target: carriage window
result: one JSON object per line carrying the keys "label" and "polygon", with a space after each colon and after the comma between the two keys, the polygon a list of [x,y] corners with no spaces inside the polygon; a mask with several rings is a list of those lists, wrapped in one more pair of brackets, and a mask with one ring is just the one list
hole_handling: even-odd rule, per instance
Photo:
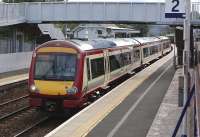
{"label": "carriage window", "polygon": [[104,74],[104,58],[98,58],[96,59],[92,59],[91,61],[91,65],[92,79],[93,79],[100,76]]}
{"label": "carriage window", "polygon": [[89,81],[91,79],[90,72],[90,67],[89,62],[90,64],[89,59],[87,59],[87,76]]}
{"label": "carriage window", "polygon": [[152,55],[158,52],[158,46],[152,46],[154,47],[150,47],[150,55]]}
{"label": "carriage window", "polygon": [[166,49],[170,46],[169,45],[168,43],[164,43],[164,44],[163,48]]}
{"label": "carriage window", "polygon": [[122,56],[123,66],[131,64],[131,53],[129,52],[125,52],[127,53],[122,53]]}
{"label": "carriage window", "polygon": [[149,49],[150,53],[150,55],[154,54],[154,47],[150,47]]}
{"label": "carriage window", "polygon": [[143,51],[143,55],[144,57],[148,57],[149,55],[149,53],[148,48],[144,48]]}
{"label": "carriage window", "polygon": [[103,34],[102,31],[102,30],[97,30],[97,32],[100,36],[101,35]]}
{"label": "carriage window", "polygon": [[110,64],[110,70],[111,72],[115,70],[120,68],[122,63],[121,60],[120,54],[116,55],[113,55],[109,56]]}
{"label": "carriage window", "polygon": [[134,50],[133,53],[134,51],[133,56],[133,61],[136,62],[140,60],[140,50]]}

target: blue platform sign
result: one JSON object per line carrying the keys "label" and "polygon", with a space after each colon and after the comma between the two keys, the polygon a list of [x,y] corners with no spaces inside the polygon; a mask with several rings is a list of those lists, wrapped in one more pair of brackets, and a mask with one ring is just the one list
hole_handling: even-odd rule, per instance
{"label": "blue platform sign", "polygon": [[165,3],[165,18],[185,18],[185,0],[166,0]]}

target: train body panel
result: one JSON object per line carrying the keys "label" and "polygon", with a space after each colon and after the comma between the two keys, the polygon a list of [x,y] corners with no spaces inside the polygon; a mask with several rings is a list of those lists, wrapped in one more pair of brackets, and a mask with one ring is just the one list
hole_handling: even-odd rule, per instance
{"label": "train body panel", "polygon": [[162,47],[162,43],[167,41],[167,39],[162,41],[157,38],[140,38],[132,39],[102,39],[90,41],[70,40],[72,41],[51,41],[43,44],[34,51],[29,75],[30,101],[31,106],[36,107],[41,107],[45,109],[50,111],[56,108],[66,109],[71,108],[76,108],[82,106],[87,99],[93,92],[106,87],[110,83],[124,75],[131,72],[134,69],[140,66],[145,63],[157,58],[163,54]]}
{"label": "train body panel", "polygon": [[67,90],[72,87],[73,83],[73,81],[52,81],[38,80],[34,80],[35,86],[37,87],[38,91],[38,93],[45,95],[67,95]]}

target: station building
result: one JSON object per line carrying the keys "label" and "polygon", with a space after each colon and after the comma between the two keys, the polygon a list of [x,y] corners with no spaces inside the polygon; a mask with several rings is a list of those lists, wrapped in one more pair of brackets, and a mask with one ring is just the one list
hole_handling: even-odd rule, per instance
{"label": "station building", "polygon": [[116,38],[121,38],[134,37],[139,35],[140,31],[133,29],[127,28],[123,28],[116,26],[118,25],[112,24],[81,24],[72,30],[73,36],[74,38],[79,39],[84,39],[88,40],[88,39],[105,38],[111,38],[109,37]]}
{"label": "station building", "polygon": [[53,39],[64,39],[64,36],[62,32],[52,24],[20,24],[16,25],[3,27],[0,27],[0,73],[10,72],[22,70],[23,71],[27,71],[29,67],[33,50],[40,44],[46,41]]}

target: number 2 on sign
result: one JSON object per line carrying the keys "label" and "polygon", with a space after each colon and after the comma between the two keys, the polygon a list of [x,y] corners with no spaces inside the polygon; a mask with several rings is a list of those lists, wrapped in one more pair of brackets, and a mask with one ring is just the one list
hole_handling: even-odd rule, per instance
{"label": "number 2 on sign", "polygon": [[178,11],[180,10],[176,9],[179,5],[179,0],[172,0],[172,3],[176,3],[175,4],[172,8],[172,12],[180,12]]}

